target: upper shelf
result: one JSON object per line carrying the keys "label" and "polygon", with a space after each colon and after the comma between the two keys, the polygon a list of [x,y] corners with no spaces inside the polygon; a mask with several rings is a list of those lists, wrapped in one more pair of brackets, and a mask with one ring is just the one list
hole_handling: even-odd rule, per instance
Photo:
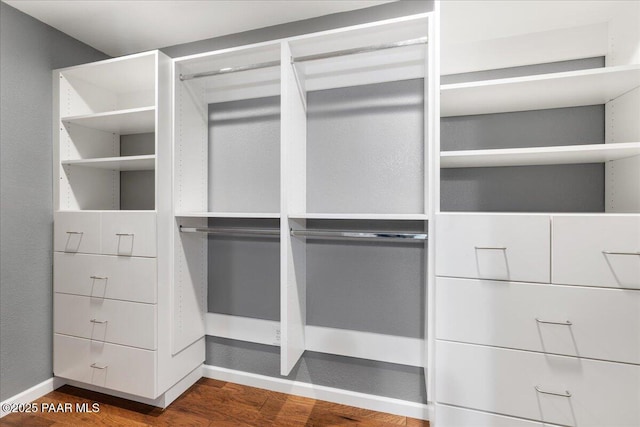
{"label": "upper shelf", "polygon": [[279,219],[281,214],[268,212],[264,213],[260,212],[178,212],[174,215],[177,217],[185,217],[208,218],[236,218],[269,219]]}
{"label": "upper shelf", "polygon": [[108,112],[82,115],[62,117],[61,121],[65,123],[69,123],[104,131],[120,134],[133,134],[154,132],[155,128],[155,106],[112,111]]}
{"label": "upper shelf", "polygon": [[391,214],[369,213],[299,213],[297,214],[288,214],[289,218],[294,219],[316,219],[349,220],[427,220],[428,216],[425,214]]}
{"label": "upper shelf", "polygon": [[635,88],[640,86],[640,64],[620,66],[511,78],[445,85],[441,85],[441,116],[445,117],[558,108],[603,104]]}
{"label": "upper shelf", "polygon": [[155,170],[155,155],[140,155],[138,156],[129,156],[102,158],[71,160],[64,160],[60,163],[64,165],[71,165],[88,167],[121,171],[130,171]]}
{"label": "upper shelf", "polygon": [[440,158],[441,168],[458,168],[543,165],[568,164],[601,163],[640,155],[640,142],[628,143],[592,144],[586,145],[501,149],[471,150],[442,152]]}

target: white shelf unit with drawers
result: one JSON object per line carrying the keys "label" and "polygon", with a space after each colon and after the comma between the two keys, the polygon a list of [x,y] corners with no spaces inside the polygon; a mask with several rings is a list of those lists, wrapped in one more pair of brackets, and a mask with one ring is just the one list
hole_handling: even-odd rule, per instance
{"label": "white shelf unit with drawers", "polygon": [[[279,243],[279,287],[280,311],[278,321],[207,312],[208,262],[214,254],[205,233],[186,233],[175,229],[175,285],[177,290],[197,290],[198,296],[188,301],[185,310],[190,313],[206,313],[206,321],[189,329],[189,340],[209,336],[280,346],[280,375],[288,376],[306,350],[415,366],[426,368],[427,338],[410,338],[361,333],[344,329],[321,328],[306,325],[306,275],[307,239],[291,235],[291,229],[305,229],[309,221],[351,221],[356,224],[414,221],[419,223],[420,233],[425,233],[433,205],[428,187],[433,181],[431,163],[435,121],[435,35],[434,13],[428,13],[185,57],[175,59],[174,92],[175,101],[174,160],[175,174],[174,189],[176,222],[184,230],[209,229],[214,232],[221,220],[243,221],[249,225],[258,220],[270,220]],[[384,147],[368,146],[365,135],[358,141],[347,141],[349,149],[322,160],[308,155],[307,102],[310,92],[405,80],[424,79],[424,90],[415,96],[424,101],[418,132],[423,135],[416,150],[421,154],[416,159],[403,151],[402,135],[391,135]],[[278,116],[279,135],[272,139],[268,131],[251,139],[224,139],[216,128],[216,120],[241,120],[242,116],[217,111],[217,105],[279,96],[278,107],[263,108],[257,114]],[[324,173],[323,183],[332,187],[325,192],[357,202],[342,204],[321,195],[308,181],[311,167]],[[415,417],[427,417],[426,405],[406,402],[398,405]],[[401,163],[417,173],[412,183],[404,180],[404,168],[389,166]],[[368,48],[417,39],[415,44],[387,49]],[[381,398],[372,396],[369,404],[372,408],[379,404]],[[242,262],[242,253],[234,253],[233,263]],[[416,246],[427,252],[428,242],[418,242]],[[349,105],[366,113],[368,105]],[[251,382],[240,371],[235,378]],[[425,273],[417,286],[426,287]],[[320,201],[311,209],[309,200],[313,198]],[[413,301],[426,310],[426,301]],[[328,162],[329,168],[322,170],[321,161]],[[404,199],[403,207],[398,207],[397,199]],[[332,55],[347,50],[350,55]],[[345,174],[350,168],[358,173]]]}
{"label": "white shelf unit with drawers", "polygon": [[[604,104],[604,144],[564,145],[562,140],[549,147],[523,147],[515,141],[513,148],[441,151],[439,169],[487,168],[604,163],[604,209],[600,212],[464,211],[445,211],[438,205],[436,217],[435,343],[435,426],[469,426],[633,426],[640,424],[640,155],[637,144],[640,139],[640,6],[635,2],[601,2],[599,12],[586,20],[581,5],[537,3],[540,14],[569,13],[585,26],[560,28],[534,27],[525,16],[528,5],[506,17],[497,10],[477,17],[486,26],[502,27],[501,18],[528,28],[529,32],[442,46],[442,68],[452,74],[481,72],[480,80],[441,85],[442,118]],[[510,77],[487,78],[487,70],[526,66],[604,56],[605,64],[602,68]],[[504,55],[506,51],[518,52],[512,56]]]}
{"label": "white shelf unit with drawers", "polygon": [[[195,342],[180,353],[172,351],[168,331],[172,322],[170,282],[172,204],[171,193],[170,99],[170,59],[161,53],[154,51],[54,71],[54,307],[54,375],[74,385],[159,406],[166,406],[199,377],[204,355],[203,342]],[[141,210],[131,199],[147,200]],[[138,145],[133,151],[128,145]]]}

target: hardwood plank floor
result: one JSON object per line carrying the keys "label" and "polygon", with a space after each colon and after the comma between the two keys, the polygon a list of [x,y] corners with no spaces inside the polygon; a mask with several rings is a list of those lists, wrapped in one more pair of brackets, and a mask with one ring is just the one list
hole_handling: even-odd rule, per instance
{"label": "hardwood plank floor", "polygon": [[[0,419],[0,426],[25,426],[34,427],[57,426],[138,426],[249,427],[281,426],[285,427],[306,426],[393,427],[401,426],[428,427],[428,422],[380,412],[366,410],[338,404],[269,391],[211,379],[202,378],[165,410],[65,385],[35,401],[36,405],[40,410],[36,413],[13,413]],[[90,409],[93,403],[99,403],[99,412],[48,412],[41,409],[62,408],[57,405],[66,403],[77,404],[87,403]]]}

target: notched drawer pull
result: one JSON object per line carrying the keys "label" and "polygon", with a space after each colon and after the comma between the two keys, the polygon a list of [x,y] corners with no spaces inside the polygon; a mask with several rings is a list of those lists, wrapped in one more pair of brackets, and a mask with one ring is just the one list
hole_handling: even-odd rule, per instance
{"label": "notched drawer pull", "polygon": [[627,252],[611,251],[607,251],[605,250],[601,252],[606,255],[631,255],[640,256],[640,252]]}
{"label": "notched drawer pull", "polygon": [[572,322],[568,320],[566,321],[548,321],[537,318],[536,317],[536,322],[542,324],[549,324],[558,325],[571,326],[572,324]]}
{"label": "notched drawer pull", "polygon": [[93,275],[89,277],[92,279],[97,280],[106,280],[109,278],[106,276],[97,276]]}
{"label": "notched drawer pull", "polygon": [[134,233],[116,233],[116,236],[134,236]]}
{"label": "notched drawer pull", "polygon": [[475,246],[473,247],[477,250],[507,250],[507,247],[502,247],[484,246]]}
{"label": "notched drawer pull", "polygon": [[66,231],[66,234],[83,235],[84,233],[85,232],[79,231]]}
{"label": "notched drawer pull", "polygon": [[109,322],[107,320],[103,320],[91,319],[90,321],[91,323],[100,324],[105,324]]}
{"label": "notched drawer pull", "polygon": [[540,386],[536,385],[535,389],[538,393],[550,395],[565,397],[569,398],[573,395],[567,390],[562,393],[547,391],[543,390]]}
{"label": "notched drawer pull", "polygon": [[90,366],[91,368],[98,369],[102,370],[107,368],[108,366],[109,365],[104,365],[100,366],[96,363],[92,363]]}

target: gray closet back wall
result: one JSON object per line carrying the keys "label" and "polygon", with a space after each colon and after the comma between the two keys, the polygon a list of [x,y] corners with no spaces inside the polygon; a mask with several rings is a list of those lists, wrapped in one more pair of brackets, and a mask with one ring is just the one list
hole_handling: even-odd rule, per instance
{"label": "gray closet back wall", "polygon": [[1,76],[0,189],[0,402],[52,377],[52,221],[52,69],[65,67],[108,58],[108,56],[56,30],[4,3],[0,3],[0,72]]}

